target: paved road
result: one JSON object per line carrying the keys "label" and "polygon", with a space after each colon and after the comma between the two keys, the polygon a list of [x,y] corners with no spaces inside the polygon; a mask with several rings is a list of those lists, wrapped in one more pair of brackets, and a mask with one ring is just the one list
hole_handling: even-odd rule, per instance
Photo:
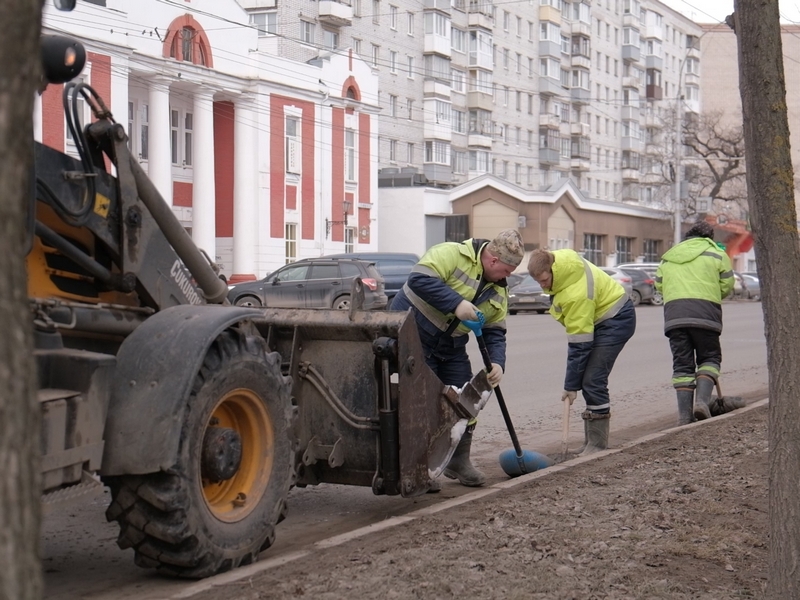
{"label": "paved road", "polygon": [[[117,526],[106,523],[103,515],[108,496],[45,520],[43,531],[42,550],[45,572],[46,598],[64,600],[77,598],[146,600],[169,597],[188,587],[188,582],[166,580],[133,565],[133,553],[116,547]],[[561,436],[561,401],[566,343],[563,329],[550,316],[531,313],[509,317],[509,361],[501,387],[523,447],[551,454],[559,452]],[[617,445],[674,424],[676,417],[674,394],[670,386],[671,362],[667,341],[662,332],[662,310],[654,306],[637,307],[638,331],[619,358],[611,379],[612,403],[611,444]],[[291,491],[289,517],[277,528],[278,543],[265,556],[272,557],[302,548],[312,542],[464,493],[467,489],[446,480],[442,493],[412,500],[373,496],[369,489],[327,485]],[[725,303],[725,330],[723,334],[723,393],[755,399],[767,396],[766,354],[761,304],[746,301]],[[493,482],[507,478],[496,462],[499,451],[512,446],[496,401],[490,403],[480,417],[473,454],[476,463],[485,470]],[[570,446],[576,447],[582,439],[582,424],[579,414],[584,405],[579,397],[572,410]],[[480,366],[480,357],[474,347],[473,363]]]}

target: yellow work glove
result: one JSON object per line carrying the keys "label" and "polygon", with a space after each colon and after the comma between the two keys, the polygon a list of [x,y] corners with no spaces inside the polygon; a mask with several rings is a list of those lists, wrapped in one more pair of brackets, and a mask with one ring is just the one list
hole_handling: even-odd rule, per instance
{"label": "yellow work glove", "polygon": [[487,374],[487,378],[492,387],[495,387],[499,384],[504,372],[502,368],[499,364],[493,363],[492,362],[491,369]]}
{"label": "yellow work glove", "polygon": [[577,391],[572,391],[564,390],[562,394],[562,396],[561,400],[564,401],[568,400],[571,406],[577,397]]}
{"label": "yellow work glove", "polygon": [[478,316],[477,314],[478,310],[476,306],[467,300],[462,300],[456,308],[455,310],[455,314],[458,319],[462,321],[478,321]]}

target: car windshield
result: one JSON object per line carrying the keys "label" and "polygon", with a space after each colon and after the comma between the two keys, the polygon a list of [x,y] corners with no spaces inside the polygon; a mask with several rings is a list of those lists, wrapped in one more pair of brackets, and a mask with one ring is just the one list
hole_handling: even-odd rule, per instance
{"label": "car windshield", "polygon": [[267,278],[268,281],[295,281],[307,279],[308,265],[291,265],[278,270]]}

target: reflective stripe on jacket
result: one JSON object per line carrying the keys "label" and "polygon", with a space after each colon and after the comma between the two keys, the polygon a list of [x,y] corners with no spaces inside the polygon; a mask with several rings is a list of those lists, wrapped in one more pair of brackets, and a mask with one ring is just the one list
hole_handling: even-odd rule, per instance
{"label": "reflective stripe on jacket", "polygon": [[666,252],[662,257],[662,261],[657,270],[655,286],[657,290],[661,291],[664,299],[664,310],[665,332],[677,327],[695,327],[722,332],[722,312],[721,301],[732,291],[734,284],[733,272],[730,258],[711,239],[703,237],[694,237],[681,242]]}
{"label": "reflective stripe on jacket", "polygon": [[622,286],[606,273],[570,249],[552,251],[555,261],[552,267],[552,289],[544,291],[553,294],[550,314],[564,326],[570,343],[593,342],[595,325],[616,315],[628,299]]}

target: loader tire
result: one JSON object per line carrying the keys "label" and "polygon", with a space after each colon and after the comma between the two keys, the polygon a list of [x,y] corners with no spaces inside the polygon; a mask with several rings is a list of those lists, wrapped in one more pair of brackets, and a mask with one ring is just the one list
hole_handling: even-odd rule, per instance
{"label": "loader tire", "polygon": [[[185,410],[177,462],[165,472],[109,478],[113,500],[105,516],[120,523],[119,547],[135,549],[135,564],[168,575],[189,578],[203,578],[251,563],[261,550],[268,548],[274,541],[274,527],[284,516],[287,494],[295,479],[293,421],[296,411],[291,401],[289,380],[281,375],[279,354],[268,352],[262,338],[246,336],[237,330],[227,330],[213,343],[194,381]],[[235,431],[241,440],[240,461],[234,474],[226,473],[227,479],[214,483],[204,476],[201,455],[207,432],[214,427]]]}

